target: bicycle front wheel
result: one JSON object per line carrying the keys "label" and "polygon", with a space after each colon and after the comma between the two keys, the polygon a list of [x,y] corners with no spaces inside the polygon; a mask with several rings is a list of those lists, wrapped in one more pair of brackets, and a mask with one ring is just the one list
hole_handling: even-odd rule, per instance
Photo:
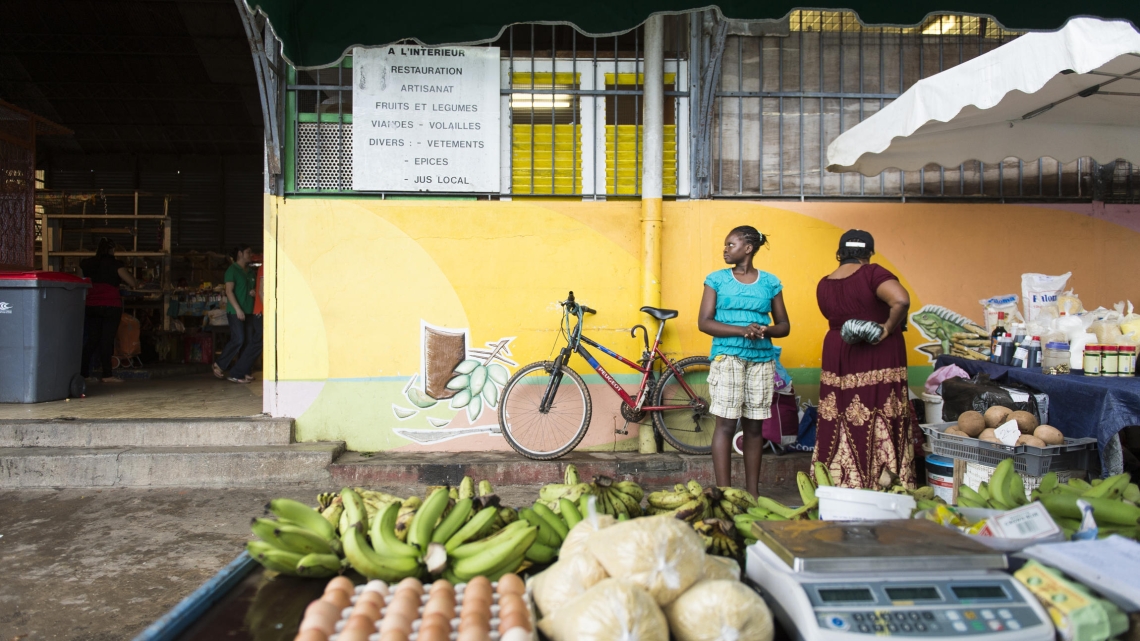
{"label": "bicycle front wheel", "polygon": [[696,356],[676,361],[674,365],[684,381],[683,386],[673,369],[666,368],[657,386],[653,406],[674,406],[678,409],[660,410],[653,412],[654,425],[667,442],[681,452],[692,454],[711,454],[713,436],[715,429],[715,417],[709,413],[710,399],[707,379],[710,367],[709,357]]}
{"label": "bicycle front wheel", "polygon": [[585,436],[591,419],[592,403],[586,385],[579,375],[568,367],[563,366],[559,383],[553,391],[554,396],[548,412],[540,412],[541,402],[553,378],[554,363],[549,361],[528,364],[517,371],[505,385],[498,410],[498,419],[503,435],[514,450],[524,456],[535,460],[549,460],[558,458],[573,450]]}

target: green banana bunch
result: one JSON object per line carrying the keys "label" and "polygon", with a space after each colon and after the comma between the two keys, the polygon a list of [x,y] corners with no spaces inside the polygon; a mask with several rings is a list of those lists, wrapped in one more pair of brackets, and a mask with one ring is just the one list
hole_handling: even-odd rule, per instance
{"label": "green banana bunch", "polygon": [[[493,581],[508,573],[516,571],[526,559],[527,552],[536,541],[538,534],[538,529],[523,522],[517,522],[478,543],[458,547],[453,553],[453,562],[442,576],[456,583],[467,582],[478,576],[484,576]],[[478,545],[478,549],[471,549]]]}
{"label": "green banana bunch", "polygon": [[475,497],[475,484],[473,480],[470,476],[464,476],[457,489],[457,496],[455,497],[457,500],[470,499]]}
{"label": "green banana bunch", "polygon": [[[339,573],[342,568],[340,560],[341,546],[335,527],[320,508],[313,508],[294,500],[280,498],[271,500],[266,507],[278,519],[254,518],[251,522],[251,532],[261,540],[251,541],[247,544],[247,553],[269,570],[295,576],[327,577]],[[334,512],[343,508],[340,502],[323,495],[324,511]]]}
{"label": "green banana bunch", "polygon": [[694,528],[705,543],[707,552],[714,555],[739,558],[741,550],[736,538],[735,526],[724,520],[718,519],[704,519],[693,524]]}
{"label": "green banana bunch", "polygon": [[813,465],[816,487],[825,486],[834,486],[834,482],[826,465],[821,462],[817,461]]}
{"label": "green banana bunch", "polygon": [[809,475],[802,471],[798,471],[796,476],[798,489],[801,499],[804,504],[810,503],[816,499],[815,495],[816,485],[811,479]]}
{"label": "green banana bunch", "polygon": [[1129,473],[1124,473],[1103,479],[1094,479],[1091,483],[1078,479],[1071,479],[1066,483],[1060,483],[1056,473],[1050,472],[1042,477],[1038,487],[1034,492],[1034,497],[1044,505],[1054,520],[1070,536],[1080,528],[1082,515],[1076,504],[1077,500],[1086,500],[1093,509],[1093,515],[1098,527],[1098,536],[1102,538],[1114,534],[1140,540],[1140,489],[1132,482]]}

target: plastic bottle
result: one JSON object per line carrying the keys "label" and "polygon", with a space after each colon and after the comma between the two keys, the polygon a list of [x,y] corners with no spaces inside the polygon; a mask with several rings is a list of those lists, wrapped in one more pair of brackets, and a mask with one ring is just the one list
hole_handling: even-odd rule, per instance
{"label": "plastic bottle", "polygon": [[1021,367],[1037,369],[1041,366],[1042,355],[1040,337],[1034,336],[1027,342],[1025,362]]}
{"label": "plastic bottle", "polygon": [[1069,344],[1062,342],[1048,342],[1045,347],[1042,357],[1041,365],[1043,374],[1052,374],[1065,373],[1069,371],[1070,359]]}
{"label": "plastic bottle", "polygon": [[998,364],[1006,366],[1011,366],[1014,355],[1013,339],[1008,333],[998,338],[998,349],[999,351]]}

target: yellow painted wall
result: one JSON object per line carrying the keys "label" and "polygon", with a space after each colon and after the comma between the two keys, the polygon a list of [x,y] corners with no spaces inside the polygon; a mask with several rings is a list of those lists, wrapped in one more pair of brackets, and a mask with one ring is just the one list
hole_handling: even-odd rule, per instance
{"label": "yellow painted wall", "polygon": [[[507,448],[502,438],[488,433],[497,422],[492,407],[473,417],[442,404],[417,409],[404,390],[422,386],[423,324],[467,332],[468,349],[508,340],[511,361],[520,364],[552,358],[560,346],[558,301],[570,290],[600,314],[587,318],[588,335],[631,357],[641,352],[628,330],[634,324],[654,325],[639,311],[640,207],[639,202],[384,200],[267,197],[266,239],[268,307],[266,334],[267,410],[296,418],[300,440],[346,440],[353,450],[426,449],[454,451]],[[782,278],[793,334],[782,341],[784,365],[795,373],[816,371],[826,325],[815,304],[815,283],[835,266],[834,253],[840,233],[851,226],[867,229],[876,236],[879,262],[896,273],[912,295],[912,309],[936,303],[980,321],[979,298],[1019,291],[1022,271],[1074,272],[1072,283],[1093,307],[1129,297],[1140,302],[1140,283],[1126,275],[1140,273],[1139,227],[1073,208],[1001,205],[689,201],[664,204],[663,305],[680,309],[680,317],[668,325],[666,349],[679,356],[706,353],[711,339],[696,331],[695,318],[705,275],[719,267],[724,234],[735,225],[752,224],[767,234],[772,243],[758,255],[758,266]],[[590,379],[595,415],[584,446],[600,449],[636,447],[636,425],[627,436],[615,436],[617,399],[595,375]],[[929,365],[929,357],[913,348],[928,340],[913,330],[907,336],[911,366]],[[997,225],[1024,233],[1017,242],[998,244]],[[631,374],[630,370],[599,355],[613,375]],[[593,374],[578,358],[574,369]]]}

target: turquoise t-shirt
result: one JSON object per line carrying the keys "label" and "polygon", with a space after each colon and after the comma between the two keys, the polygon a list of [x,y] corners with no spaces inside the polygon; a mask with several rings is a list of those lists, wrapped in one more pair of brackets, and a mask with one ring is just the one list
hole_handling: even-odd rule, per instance
{"label": "turquoise t-shirt", "polygon": [[[782,284],[776,276],[760,270],[754,283],[744,284],[736,280],[729,268],[713,272],[706,277],[704,284],[716,291],[717,298],[714,320],[728,325],[745,326],[754,323],[767,326],[771,324],[772,299],[782,291]],[[732,355],[751,362],[766,362],[777,359],[777,353],[770,339],[754,340],[741,337],[713,337],[710,357],[714,358],[720,354]]]}

